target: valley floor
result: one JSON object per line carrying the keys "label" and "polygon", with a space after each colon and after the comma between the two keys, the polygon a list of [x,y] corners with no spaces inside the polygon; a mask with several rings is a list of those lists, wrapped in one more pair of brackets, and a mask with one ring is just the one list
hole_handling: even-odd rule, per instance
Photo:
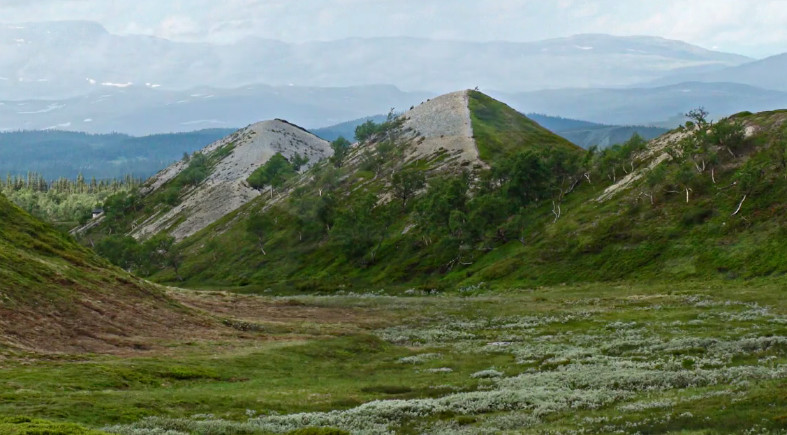
{"label": "valley floor", "polygon": [[85,433],[82,427],[115,434],[249,434],[286,433],[309,427],[331,427],[354,433],[669,433],[787,433],[787,301],[782,280],[668,284],[600,284],[488,292],[482,287],[466,288],[445,294],[423,294],[415,289],[389,296],[385,291],[331,296],[261,296],[222,292],[170,291],[177,300],[220,320],[226,330],[215,334],[185,336],[176,341],[158,341],[123,355],[41,355],[0,352],[0,415],[32,417],[0,417],[0,433],[21,433],[33,427],[60,427],[63,433]]}

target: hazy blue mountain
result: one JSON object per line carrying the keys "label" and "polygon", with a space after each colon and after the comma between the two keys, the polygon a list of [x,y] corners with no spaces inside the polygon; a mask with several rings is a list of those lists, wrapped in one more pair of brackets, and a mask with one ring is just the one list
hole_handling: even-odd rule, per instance
{"label": "hazy blue mountain", "polygon": [[404,110],[432,96],[431,93],[403,92],[392,86],[361,86],[342,88],[311,88],[288,86],[249,85],[240,88],[224,89],[201,87],[186,91],[165,91],[143,87],[111,88],[64,100],[46,100],[0,101],[0,130],[36,130],[49,128],[97,133],[121,132],[136,135],[185,131],[209,128],[229,128],[246,125],[266,119],[281,118],[308,127],[326,126],[374,113],[386,113],[393,107]]}
{"label": "hazy blue mountain", "polygon": [[787,91],[787,81],[785,77],[787,73],[787,52],[779,55],[733,67],[726,68],[721,70],[679,73],[653,82],[654,85],[660,85],[676,83],[682,81],[727,82],[745,84],[757,87],[783,91]]}
{"label": "hazy blue mountain", "polygon": [[615,89],[561,89],[509,94],[502,92],[494,92],[490,94],[505,100],[515,108],[524,113],[534,112],[586,120],[604,124],[627,125],[653,125],[672,119],[673,128],[684,119],[682,115],[693,108],[704,106],[715,118],[743,111],[760,111],[787,108],[787,93],[763,89],[746,85],[730,83],[708,83],[692,82],[659,87]]}
{"label": "hazy blue mountain", "polygon": [[604,126],[604,127],[556,132],[557,134],[586,149],[594,145],[603,148],[622,143],[631,138],[635,133],[648,140],[653,139],[669,131],[668,129],[659,127],[637,126]]}
{"label": "hazy blue mountain", "polygon": [[592,129],[602,127],[607,127],[607,125],[586,121],[561,117],[562,116],[552,116],[540,113],[527,113],[526,116],[540,124],[542,126],[554,132],[587,129]]}
{"label": "hazy blue mountain", "polygon": [[0,133],[0,177],[9,174],[25,174],[29,171],[40,173],[46,180],[64,177],[73,179],[81,172],[85,177],[108,178],[118,178],[128,174],[141,178],[146,178],[175,161],[181,158],[184,152],[190,153],[232,133],[235,129],[210,129],[187,133],[154,135],[142,137],[133,137],[122,134],[108,134],[98,135],[75,132],[59,131],[24,131]]}
{"label": "hazy blue mountain", "polygon": [[743,64],[751,59],[738,55],[711,51],[682,42],[647,36],[625,37],[591,34],[531,42],[465,42],[400,37],[382,38],[355,38],[332,41],[292,44],[273,40],[250,38],[232,44],[218,45],[176,42],[148,36],[110,34],[96,22],[11,23],[0,25],[0,95],[9,100],[38,98],[65,99],[101,89],[137,86],[165,90],[185,90],[201,86],[228,88],[257,83],[279,86],[295,85],[305,87],[348,86],[391,84],[408,91],[425,90],[440,93],[479,86],[483,89],[497,89],[512,92],[564,87],[616,87],[657,79],[671,71],[689,68],[716,69]]}

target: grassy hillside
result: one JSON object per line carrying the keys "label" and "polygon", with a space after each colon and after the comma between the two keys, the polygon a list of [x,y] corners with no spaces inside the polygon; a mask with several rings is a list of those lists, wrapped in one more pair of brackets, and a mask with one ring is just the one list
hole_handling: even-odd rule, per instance
{"label": "grassy hillside", "polygon": [[66,235],[27,214],[0,195],[0,353],[39,352],[54,352],[84,350],[107,352],[134,347],[137,337],[159,335],[163,338],[168,335],[167,328],[180,329],[198,324],[189,311],[167,298],[158,288],[116,268]]}
{"label": "grassy hillside", "polygon": [[[470,113],[480,121],[473,121],[473,128],[481,150],[491,156],[492,169],[483,170],[462,164],[444,165],[449,156],[441,149],[414,159],[408,158],[423,140],[393,123],[384,126],[368,141],[350,150],[343,162],[323,161],[301,177],[291,180],[273,196],[264,195],[180,244],[183,261],[177,272],[189,286],[236,285],[264,288],[270,286],[306,290],[389,284],[436,286],[447,276],[453,276],[497,245],[498,226],[520,225],[509,221],[508,215],[538,207],[539,196],[556,197],[570,187],[572,175],[565,172],[563,165],[580,160],[584,152],[502,104],[480,94],[474,94],[471,99],[484,104],[484,108],[471,104]],[[532,170],[528,165],[535,165],[543,179],[536,183],[539,191],[532,194],[515,186],[530,175],[511,172]],[[169,268],[154,275],[157,280],[178,280],[174,269]],[[489,112],[505,118],[498,122]],[[483,187],[473,180],[486,179]]]}
{"label": "grassy hillside", "polygon": [[476,92],[469,93],[473,131],[488,169],[477,165],[441,166],[447,155],[441,150],[411,160],[407,158],[422,140],[405,132],[385,131],[350,151],[343,162],[327,161],[290,180],[273,195],[263,195],[178,245],[182,263],[152,272],[154,279],[194,286],[242,286],[253,292],[262,290],[329,291],[382,287],[435,289],[487,285],[504,287],[634,279],[731,279],[778,275],[787,272],[787,251],[779,241],[786,235],[782,199],[787,192],[785,141],[787,112],[744,113],[716,124],[686,125],[648,144],[637,138],[603,150],[586,152],[551,133],[501,103]]}

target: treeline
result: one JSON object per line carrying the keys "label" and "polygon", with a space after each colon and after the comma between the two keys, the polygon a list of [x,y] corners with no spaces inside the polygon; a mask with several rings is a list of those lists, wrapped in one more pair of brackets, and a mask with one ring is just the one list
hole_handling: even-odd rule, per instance
{"label": "treeline", "polygon": [[77,175],[76,179],[70,179],[62,177],[49,181],[44,178],[41,174],[34,172],[28,172],[26,176],[15,175],[7,174],[4,180],[0,178],[0,188],[4,191],[10,191],[27,190],[35,192],[44,192],[54,191],[58,193],[104,193],[108,192],[113,193],[124,190],[128,190],[141,185],[142,180],[131,175],[127,175],[121,178],[111,179],[104,179],[98,180],[93,176],[88,182],[81,173]]}
{"label": "treeline", "polygon": [[34,215],[49,222],[62,224],[66,227],[79,223],[84,223],[91,218],[93,209],[100,206],[104,200],[110,196],[121,192],[128,192],[138,187],[142,181],[129,175],[119,179],[99,180],[92,178],[88,181],[81,174],[75,179],[59,178],[55,180],[47,180],[40,174],[30,171],[26,176],[8,175],[4,179],[0,178],[0,192],[21,208]]}

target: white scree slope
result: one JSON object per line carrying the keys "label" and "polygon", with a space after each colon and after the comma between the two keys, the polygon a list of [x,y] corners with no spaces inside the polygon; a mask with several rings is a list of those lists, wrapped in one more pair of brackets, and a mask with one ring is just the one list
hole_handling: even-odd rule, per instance
{"label": "white scree slope", "polygon": [[[279,151],[288,159],[297,153],[309,158],[309,165],[333,154],[329,143],[290,123],[278,119],[254,124],[204,148],[201,153],[208,154],[226,145],[235,144],[232,152],[216,164],[208,178],[198,186],[185,193],[181,203],[169,211],[157,213],[135,226],[131,235],[139,240],[166,230],[179,241],[203,229],[222,217],[247,203],[261,193],[246,184],[247,177]],[[177,162],[153,176],[146,184],[141,193],[149,194],[157,190],[187,167],[187,163]]]}

